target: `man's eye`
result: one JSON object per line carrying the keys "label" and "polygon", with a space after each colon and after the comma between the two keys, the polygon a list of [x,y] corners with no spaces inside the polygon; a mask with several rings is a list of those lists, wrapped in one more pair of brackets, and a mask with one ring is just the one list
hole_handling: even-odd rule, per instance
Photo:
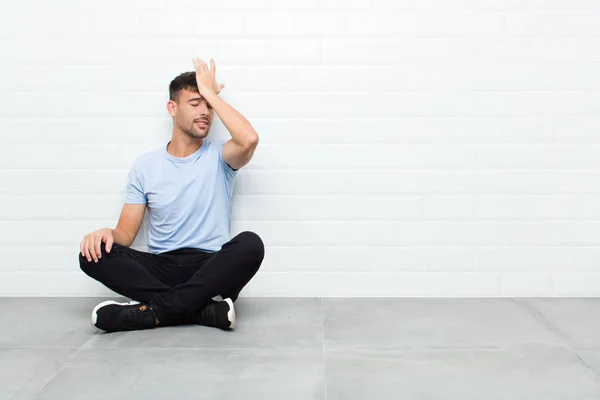
{"label": "man's eye", "polygon": [[190,103],[193,107],[194,105],[194,107],[199,105],[199,103]]}

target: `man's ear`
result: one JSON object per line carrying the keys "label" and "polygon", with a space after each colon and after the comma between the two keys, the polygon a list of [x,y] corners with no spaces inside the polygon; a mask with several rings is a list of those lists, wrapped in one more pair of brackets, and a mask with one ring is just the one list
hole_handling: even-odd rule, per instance
{"label": "man's ear", "polygon": [[176,113],[177,109],[177,104],[175,101],[171,100],[170,99],[167,103],[167,110],[172,117],[174,117]]}

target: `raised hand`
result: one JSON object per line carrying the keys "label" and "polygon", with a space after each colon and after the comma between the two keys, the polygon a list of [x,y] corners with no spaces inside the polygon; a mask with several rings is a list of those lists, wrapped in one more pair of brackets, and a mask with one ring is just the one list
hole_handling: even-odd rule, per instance
{"label": "raised hand", "polygon": [[218,95],[222,89],[226,85],[222,84],[217,84],[216,79],[216,66],[214,61],[211,57],[210,62],[210,70],[205,62],[199,58],[195,57],[193,60],[194,67],[196,72],[196,79],[198,87],[200,94],[204,97],[211,94]]}

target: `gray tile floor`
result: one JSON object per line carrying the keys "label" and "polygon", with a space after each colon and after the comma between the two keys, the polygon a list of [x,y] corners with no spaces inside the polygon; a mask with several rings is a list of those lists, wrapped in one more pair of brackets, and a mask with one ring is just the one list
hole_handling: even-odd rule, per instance
{"label": "gray tile floor", "polygon": [[0,298],[0,399],[408,399],[600,399],[600,299],[393,299],[241,298],[236,304],[238,328],[229,332],[198,326],[182,326],[143,331],[106,334],[93,329],[89,322],[90,309],[102,299],[80,298]]}

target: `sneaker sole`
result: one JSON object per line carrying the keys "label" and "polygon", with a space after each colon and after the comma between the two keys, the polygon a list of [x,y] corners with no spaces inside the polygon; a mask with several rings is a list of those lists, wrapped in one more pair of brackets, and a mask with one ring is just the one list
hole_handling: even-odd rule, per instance
{"label": "sneaker sole", "polygon": [[123,302],[119,302],[111,300],[106,301],[102,302],[95,306],[92,312],[91,319],[92,326],[96,327],[97,319],[97,312],[100,308],[110,304],[121,305],[130,305],[139,304],[139,302],[137,301]]}
{"label": "sneaker sole", "polygon": [[236,322],[236,316],[234,307],[233,303],[231,299],[228,298],[223,300],[223,301],[227,302],[230,308],[227,315],[230,322],[230,329],[231,329],[235,328]]}

